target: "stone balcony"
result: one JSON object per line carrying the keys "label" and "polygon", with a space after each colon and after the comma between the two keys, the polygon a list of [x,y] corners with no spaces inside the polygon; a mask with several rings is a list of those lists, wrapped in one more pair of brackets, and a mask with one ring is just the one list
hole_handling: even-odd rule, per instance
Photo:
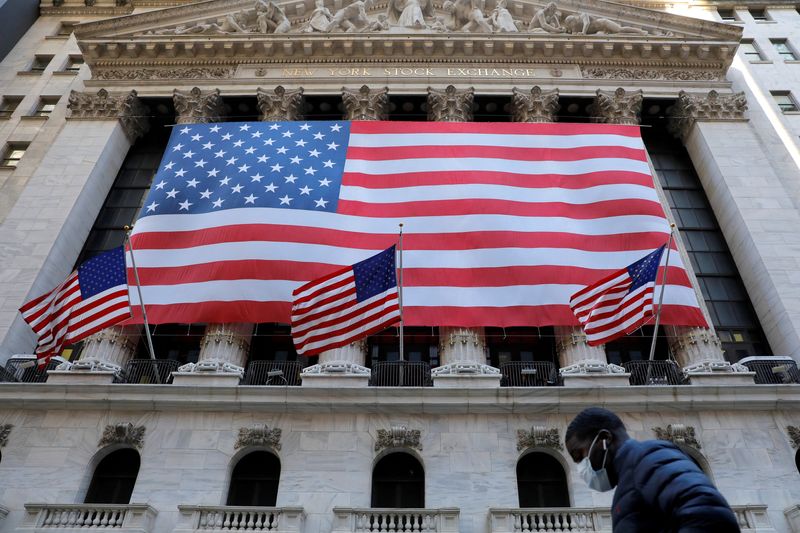
{"label": "stone balcony", "polygon": [[332,533],[402,532],[420,532],[457,533],[459,529],[459,510],[455,508],[427,509],[398,509],[376,508],[361,509],[347,508],[334,508],[334,519]]}
{"label": "stone balcony", "polygon": [[305,515],[303,507],[256,507],[234,506],[179,506],[180,518],[174,533],[216,532],[231,531],[266,531],[278,533],[298,533],[303,531]]}
{"label": "stone balcony", "polygon": [[150,506],[145,504],[48,504],[35,503],[25,505],[26,515],[22,523],[15,531],[30,533],[48,532],[56,530],[60,533],[65,533],[112,530],[121,533],[150,533],[154,531],[154,524],[157,511]]}

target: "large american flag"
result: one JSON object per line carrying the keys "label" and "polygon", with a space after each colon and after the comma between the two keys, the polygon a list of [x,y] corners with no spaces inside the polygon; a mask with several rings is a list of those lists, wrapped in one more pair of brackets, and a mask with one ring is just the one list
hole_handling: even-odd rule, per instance
{"label": "large american flag", "polygon": [[396,247],[392,246],[380,253],[301,286],[293,291],[292,320],[292,335],[297,353],[308,356],[345,345],[387,328],[400,320],[399,296],[396,275]]}
{"label": "large american flag", "polygon": [[59,355],[66,345],[73,344],[105,328],[123,321],[131,316],[126,275],[125,254],[121,246],[87,260],[62,283],[51,291],[28,302],[19,309],[23,317],[39,338],[35,352],[39,366],[44,366],[55,355]]}
{"label": "large american flag", "polygon": [[[562,124],[308,121],[176,125],[131,238],[141,279],[143,296],[151,322],[290,322],[293,289],[386,248],[395,242],[399,223],[404,223],[404,320],[407,325],[511,326],[520,325],[577,325],[568,303],[571,295],[596,280],[638,259],[667,240],[669,226],[658,198],[637,126]],[[680,260],[671,263],[662,319],[666,325],[706,325],[693,289]],[[138,294],[130,295],[137,314]]]}
{"label": "large american flag", "polygon": [[604,344],[629,333],[645,324],[654,314],[653,297],[657,274],[665,246],[662,246],[636,262],[590,285],[574,294],[570,300],[570,306],[584,329],[588,344],[594,346]]}

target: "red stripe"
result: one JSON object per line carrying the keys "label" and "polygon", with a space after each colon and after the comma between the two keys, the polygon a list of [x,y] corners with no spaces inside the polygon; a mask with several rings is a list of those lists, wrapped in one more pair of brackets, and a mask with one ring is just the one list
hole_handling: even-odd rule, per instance
{"label": "red stripe", "polygon": [[553,202],[535,203],[488,199],[483,200],[465,199],[462,200],[435,200],[385,204],[369,203],[346,200],[339,200],[337,211],[342,214],[369,217],[455,216],[481,214],[490,214],[511,215],[527,217],[560,217],[579,220],[587,220],[606,217],[633,215],[644,215],[664,218],[664,210],[658,202],[635,199],[606,201],[587,204],[570,204]]}
{"label": "red stripe", "polygon": [[[345,303],[330,309],[323,310],[308,316],[299,317],[293,311],[291,325],[303,335],[310,329],[307,327],[300,331],[300,327],[327,317],[332,317],[313,325],[313,329],[324,329],[346,321],[360,314],[366,314],[392,300],[398,300],[398,295],[395,290],[389,294],[386,294],[378,300],[373,301],[366,305],[361,306],[362,303],[355,299],[350,299]],[[340,316],[332,316],[352,308],[352,310]]]}
{"label": "red stripe", "polygon": [[[306,284],[295,289],[292,294],[295,296],[300,293],[308,290],[315,285],[320,285],[331,279],[335,278],[343,274],[352,269],[349,265],[345,267],[338,269],[328,274],[315,279]],[[349,284],[353,278],[345,278]],[[293,266],[297,263],[295,262],[291,262]],[[253,261],[259,263],[263,263],[260,261]],[[271,261],[267,263],[278,263]],[[234,280],[239,278],[230,278]],[[283,278],[274,278],[278,280]],[[337,285],[340,286],[341,282]]]}
{"label": "red stripe", "polygon": [[[643,314],[640,319],[637,320],[627,327],[616,331],[608,330],[608,334],[599,338],[587,339],[587,344],[594,346],[602,345],[624,336],[649,323],[650,319],[653,315],[652,311]],[[631,318],[642,312],[643,307],[645,307],[644,303],[626,315],[625,319],[620,320],[619,324],[621,324],[626,320]]]}
{"label": "red stripe", "polygon": [[[345,334],[357,332],[367,324],[376,320],[379,320],[389,314],[399,311],[399,303],[383,308],[389,301],[397,301],[397,297],[395,293],[391,298],[385,298],[366,307],[354,311],[353,313],[315,325],[311,331],[317,331],[327,328],[342,325],[337,329],[331,331],[309,336],[302,342],[298,344],[295,339],[295,346],[299,351],[309,344],[318,342]],[[367,314],[371,311],[381,307],[380,311],[374,314]],[[363,317],[353,322],[349,322],[358,317]],[[304,335],[307,332],[303,331],[300,336]],[[292,326],[293,328],[297,325],[293,322]],[[399,321],[398,317],[395,321]]]}
{"label": "red stripe", "polygon": [[544,123],[540,124],[520,123],[491,123],[491,131],[487,131],[487,124],[471,122],[460,122],[454,123],[440,122],[386,121],[352,121],[350,129],[351,133],[367,134],[388,133],[459,133],[498,134],[543,135],[561,135],[565,136],[581,134],[618,135],[629,137],[640,137],[639,126],[575,123]]}
{"label": "red stripe", "polygon": [[396,175],[374,175],[351,172],[343,173],[342,185],[367,187],[373,189],[394,188],[401,184],[406,187],[460,183],[461,184],[485,184],[515,186],[529,188],[561,188],[570,190],[581,189],[603,185],[628,184],[653,187],[653,180],[651,176],[639,173],[624,171],[606,171],[572,175],[552,174],[520,175],[522,174],[481,171],[459,171],[455,180],[453,172],[413,172],[403,173],[400,181]]}
{"label": "red stripe", "polygon": [[355,339],[375,334],[399,322],[395,317],[381,322],[375,326],[336,342],[332,342],[322,346],[304,352],[303,355],[308,356],[312,356],[327,350],[331,350],[337,348],[348,345]]}
{"label": "red stripe", "polygon": [[[326,293],[334,293],[339,296],[355,294],[355,286],[343,291],[342,288],[346,286],[354,283],[354,276],[349,276],[329,285],[318,287],[312,292],[301,298],[294,298],[294,306],[298,308],[304,304]],[[307,291],[315,287],[316,283],[313,281],[303,287]],[[330,301],[330,295],[323,300],[321,300],[316,304],[320,306],[324,300]],[[293,295],[297,294],[294,290]]]}
{"label": "red stripe", "polygon": [[[584,331],[588,334],[597,334],[617,329],[622,324],[634,316],[642,311],[645,306],[652,305],[652,291],[649,291],[650,297],[647,296],[648,292],[644,293],[640,296],[627,302],[620,307],[626,310],[620,315],[621,308],[616,309],[614,313],[605,313],[601,316],[594,318],[584,326]],[[613,317],[614,319],[605,324],[598,325],[597,321]]]}
{"label": "red stripe", "polygon": [[[298,304],[293,303],[292,321],[299,326],[310,321],[316,320],[319,317],[332,313],[336,313],[352,306],[355,301],[356,289],[354,287],[344,292],[334,293],[318,301],[314,307],[309,308],[305,311],[313,313],[302,318],[300,317],[304,314],[293,308]],[[327,309],[317,312],[314,311],[319,308],[339,301],[346,298],[346,300],[339,304]]]}
{"label": "red stripe", "polygon": [[346,160],[361,160],[378,161],[432,158],[442,159],[453,158],[477,158],[543,162],[548,161],[578,161],[588,159],[600,159],[615,158],[628,159],[645,162],[647,158],[645,150],[618,146],[598,147],[594,146],[573,148],[534,148],[472,145],[474,146],[461,145],[455,146],[443,145],[441,146],[423,146],[370,148],[349,146],[347,152]]}

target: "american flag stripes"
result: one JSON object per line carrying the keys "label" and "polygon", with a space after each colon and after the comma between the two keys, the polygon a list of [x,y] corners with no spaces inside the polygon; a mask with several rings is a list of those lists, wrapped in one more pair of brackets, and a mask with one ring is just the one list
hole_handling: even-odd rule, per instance
{"label": "american flag stripes", "polygon": [[654,313],[653,299],[656,277],[665,246],[662,246],[638,261],[622,269],[575,293],[570,300],[570,306],[584,329],[588,344],[593,346],[603,344],[625,335],[642,326]]}
{"label": "american flag stripes", "polygon": [[[670,229],[655,190],[638,127],[600,124],[567,124],[308,121],[198,124],[176,126],[131,238],[150,322],[290,322],[293,289],[387,248],[395,242],[399,222],[404,224],[404,321],[406,325],[515,326],[578,324],[568,305],[571,294],[636,260],[666,241]],[[687,274],[679,260],[670,265],[662,317],[665,325],[706,325]],[[131,293],[134,313],[139,314],[137,293]]]}
{"label": "american flag stripes", "polygon": [[396,249],[395,246],[353,265],[303,285],[293,291],[292,320],[292,335],[297,353],[308,356],[345,345],[387,328],[400,320],[400,313],[395,261]]}
{"label": "american flag stripes", "polygon": [[68,276],[64,282],[51,291],[24,304],[20,309],[24,320],[28,323],[39,338],[36,352],[39,367],[46,365],[50,358],[61,353],[64,346],[75,343],[105,328],[128,319],[131,315],[126,274],[125,254],[121,246],[87,260]]}

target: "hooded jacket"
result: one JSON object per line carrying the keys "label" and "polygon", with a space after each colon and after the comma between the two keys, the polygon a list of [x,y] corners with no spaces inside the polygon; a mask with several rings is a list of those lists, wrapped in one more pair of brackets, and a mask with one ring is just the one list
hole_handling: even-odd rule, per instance
{"label": "hooded jacket", "polygon": [[661,532],[691,533],[724,533],[740,531],[736,517],[724,498],[698,466],[672,443],[656,440],[640,442],[631,439],[622,444],[615,454],[613,466],[618,476],[618,482],[612,504],[612,520],[614,533]]}

